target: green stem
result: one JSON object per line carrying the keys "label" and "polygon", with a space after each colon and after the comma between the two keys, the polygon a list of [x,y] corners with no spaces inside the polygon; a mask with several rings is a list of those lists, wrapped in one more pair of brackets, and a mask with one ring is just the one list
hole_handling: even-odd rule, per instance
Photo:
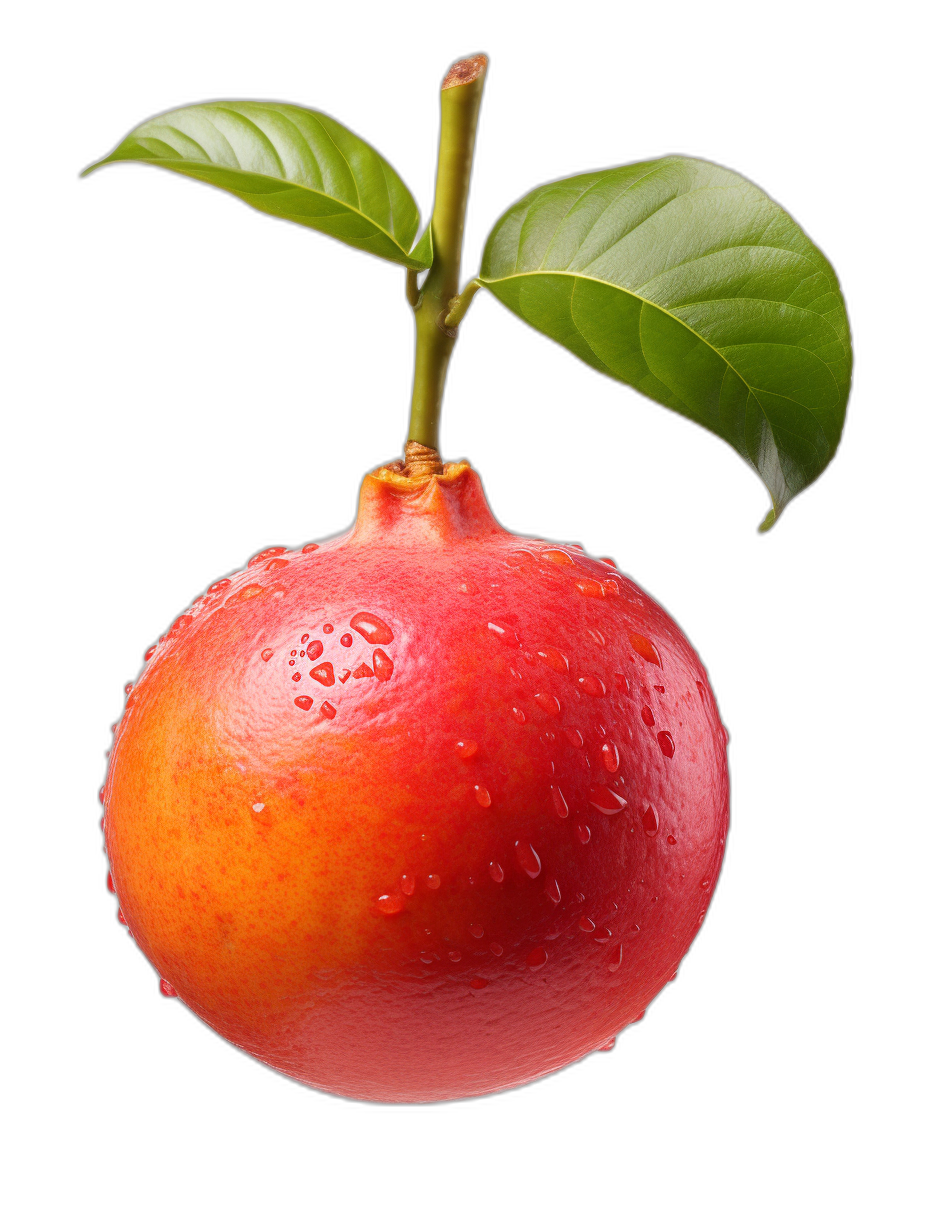
{"label": "green stem", "polygon": [[408,439],[437,451],[439,421],[447,367],[455,340],[455,331],[445,324],[445,317],[458,292],[463,232],[477,122],[487,63],[486,56],[474,56],[454,64],[443,81],[441,96],[441,126],[434,208],[431,223],[434,259],[414,307],[416,324],[416,359]]}

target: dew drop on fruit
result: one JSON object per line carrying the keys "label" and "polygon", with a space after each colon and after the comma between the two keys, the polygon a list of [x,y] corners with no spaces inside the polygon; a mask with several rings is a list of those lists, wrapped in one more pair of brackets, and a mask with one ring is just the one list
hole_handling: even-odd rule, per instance
{"label": "dew drop on fruit", "polygon": [[287,550],[283,547],[277,546],[268,548],[258,553],[248,560],[248,566],[252,566],[270,558],[283,554]]}
{"label": "dew drop on fruit", "polygon": [[557,716],[560,711],[560,703],[556,696],[546,693],[539,693],[534,696],[535,702],[542,711],[551,716]]}
{"label": "dew drop on fruit", "polygon": [[301,645],[306,645],[304,644],[309,641],[310,634],[305,633],[301,636],[300,641]]}
{"label": "dew drop on fruit", "polygon": [[127,925],[127,922],[121,908],[119,908],[117,914],[117,918],[119,923],[123,925]]}
{"label": "dew drop on fruit", "polygon": [[615,675],[615,680],[617,689],[620,694],[627,696],[629,695],[629,687],[627,679],[623,674],[617,673]]}
{"label": "dew drop on fruit", "polygon": [[436,874],[431,874],[426,877],[426,885],[433,890],[437,890],[441,884],[440,876]]}
{"label": "dew drop on fruit", "polygon": [[488,808],[491,804],[491,797],[489,791],[484,787],[478,784],[474,786],[475,797],[477,802],[481,807]]}
{"label": "dew drop on fruit", "polygon": [[527,840],[516,840],[515,851],[517,861],[525,873],[532,879],[536,878],[541,872],[541,860],[534,848]]}
{"label": "dew drop on fruit", "polygon": [[653,728],[655,721],[653,713],[648,705],[641,708],[641,715],[643,722],[648,726]]}
{"label": "dew drop on fruit", "polygon": [[593,642],[600,647],[605,647],[606,643],[605,638],[601,631],[595,628],[591,628],[586,631]]}
{"label": "dew drop on fruit", "polygon": [[667,836],[667,840],[666,840],[669,845],[676,845],[677,840],[673,834]]}
{"label": "dew drop on fruit", "polygon": [[342,684],[346,683],[351,676],[351,672],[349,668],[344,668],[339,671],[337,675],[339,680]]}
{"label": "dew drop on fruit", "polygon": [[340,641],[341,645],[345,647],[351,647],[353,643],[353,638],[351,634],[346,633],[341,636]]}
{"label": "dew drop on fruit", "polygon": [[145,662],[149,661],[154,654],[157,648],[157,644],[151,646],[145,651],[144,658]]}
{"label": "dew drop on fruit", "polygon": [[278,570],[289,565],[290,561],[280,558],[276,558],[269,561],[265,566],[265,571],[269,572]]}
{"label": "dew drop on fruit", "polygon": [[558,883],[556,879],[552,874],[548,874],[545,881],[545,892],[549,899],[556,905],[560,903],[561,899],[561,891]]}
{"label": "dew drop on fruit", "polygon": [[659,731],[657,737],[658,744],[665,757],[672,758],[675,751],[675,747],[673,739],[669,731]]}
{"label": "dew drop on fruit", "polygon": [[614,774],[618,772],[620,761],[618,749],[614,741],[606,740],[601,747],[601,755],[604,767],[609,773]]}
{"label": "dew drop on fruit", "polygon": [[573,558],[566,552],[561,549],[554,548],[542,551],[541,555],[542,559],[549,563],[561,566],[573,565]]}
{"label": "dew drop on fruit", "polygon": [[353,678],[357,679],[366,678],[374,678],[374,672],[367,664],[361,663],[352,673]]}
{"label": "dew drop on fruit", "polygon": [[615,815],[626,807],[626,800],[604,784],[598,784],[590,789],[588,800],[600,812],[607,816]]}
{"label": "dew drop on fruit", "polygon": [[579,842],[584,845],[590,842],[591,836],[591,832],[589,827],[583,823],[577,823],[575,827],[575,834]]}
{"label": "dew drop on fruit", "polygon": [[527,966],[531,969],[536,970],[543,966],[546,962],[548,958],[547,951],[542,947],[537,947],[530,952],[526,959]]}
{"label": "dew drop on fruit", "polygon": [[657,834],[659,827],[659,819],[656,811],[653,806],[649,804],[646,809],[642,819],[642,824],[644,831],[647,836],[652,837]]}
{"label": "dew drop on fruit", "polygon": [[259,813],[263,811],[265,807],[265,803],[257,802],[252,804],[252,808],[254,812]]}
{"label": "dew drop on fruit", "polygon": [[518,723],[523,725],[526,721],[526,717],[524,711],[517,707],[512,707],[511,712],[513,719]]}
{"label": "dew drop on fruit", "polygon": [[610,929],[604,926],[597,927],[591,936],[594,942],[601,943],[606,943],[613,937]]}
{"label": "dew drop on fruit", "polygon": [[504,870],[498,862],[492,861],[489,866],[489,875],[495,882],[500,883],[504,880]]}
{"label": "dew drop on fruit", "polygon": [[598,1051],[608,1052],[614,1049],[616,1045],[616,1036],[598,1047]]}
{"label": "dew drop on fruit", "polygon": [[313,700],[311,697],[304,695],[294,697],[294,704],[302,710],[307,711],[313,706]]}
{"label": "dew drop on fruit", "polygon": [[[124,688],[124,692],[126,696],[130,695],[133,687],[132,682],[127,682]],[[115,724],[114,729],[115,731]]]}
{"label": "dew drop on fruit", "polygon": [[320,708],[321,715],[327,719],[333,718],[337,714],[335,707],[331,705],[328,701],[325,701]]}
{"label": "dew drop on fruit", "polygon": [[162,978],[159,983],[159,989],[162,995],[166,997],[177,997],[177,993],[173,986],[166,980]]}
{"label": "dew drop on fruit", "polygon": [[551,647],[544,647],[536,651],[537,657],[548,667],[559,674],[566,675],[569,671],[569,663],[567,657],[561,652],[555,648]]}
{"label": "dew drop on fruit", "polygon": [[334,626],[330,623],[325,623],[323,626],[323,633],[327,634],[331,634],[334,630]]}
{"label": "dew drop on fruit", "polygon": [[646,661],[658,666],[662,666],[661,656],[649,639],[638,633],[630,633],[629,638],[630,644],[637,654]]}
{"label": "dew drop on fruit", "polygon": [[448,957],[449,961],[456,963],[461,961],[462,957],[461,952],[457,951],[448,951]]}
{"label": "dew drop on fruit", "polygon": [[415,876],[410,874],[403,874],[400,878],[400,888],[403,894],[410,897],[415,891]]}
{"label": "dew drop on fruit", "polygon": [[243,589],[231,596],[227,603],[229,605],[237,604],[248,601],[265,593],[265,588],[256,584],[252,584],[241,588]]}
{"label": "dew drop on fruit", "polygon": [[487,628],[503,641],[507,645],[514,648],[519,645],[519,641],[516,635],[512,629],[498,621],[491,621],[487,623]]}
{"label": "dew drop on fruit", "polygon": [[550,799],[555,813],[559,818],[566,819],[569,813],[569,809],[565,798],[560,788],[553,784],[550,788]]}
{"label": "dew drop on fruit", "polygon": [[115,893],[115,888],[112,876],[112,872],[108,871],[106,880],[107,890],[111,893]]}
{"label": "dew drop on fruit", "polygon": [[303,554],[307,554],[316,550],[317,550],[319,545],[314,543],[307,543],[302,547],[301,551]]}
{"label": "dew drop on fruit", "polygon": [[486,988],[489,982],[485,979],[480,977],[476,977],[469,982],[471,987],[478,990]]}
{"label": "dew drop on fruit", "polygon": [[291,679],[295,682],[299,682],[301,679],[301,672],[297,672],[292,675]]}
{"label": "dew drop on fruit", "polygon": [[484,928],[477,924],[468,924],[468,930],[475,939],[481,939],[484,935]]}
{"label": "dew drop on fruit", "polygon": [[608,963],[608,969],[610,973],[614,973],[618,971],[622,963],[623,957],[623,948],[621,944],[610,954],[610,959]]}
{"label": "dew drop on fruit", "polygon": [[264,662],[268,662],[272,657],[274,652],[272,648],[265,648],[261,653],[261,657]]}
{"label": "dew drop on fruit", "polygon": [[582,734],[577,728],[565,728],[563,733],[568,742],[576,749],[581,749],[584,743]]}
{"label": "dew drop on fruit", "polygon": [[330,662],[325,662],[315,667],[310,670],[309,674],[313,679],[327,687],[335,685],[335,676],[333,666]]}
{"label": "dew drop on fruit", "polygon": [[306,647],[306,656],[311,660],[317,659],[323,652],[324,647],[322,642],[318,640],[315,640]]}
{"label": "dew drop on fruit", "polygon": [[585,676],[579,678],[577,682],[578,686],[583,692],[592,697],[599,698],[604,697],[606,693],[606,688],[604,682],[599,678],[595,676]]}
{"label": "dew drop on fruit", "polygon": [[206,594],[215,594],[231,585],[231,579],[227,578],[216,580],[207,590]]}
{"label": "dew drop on fruit", "polygon": [[512,568],[518,568],[534,564],[536,559],[533,553],[526,549],[517,549],[505,557],[505,564]]}
{"label": "dew drop on fruit", "polygon": [[403,900],[400,896],[391,894],[383,894],[377,900],[377,907],[380,912],[385,915],[394,915],[404,911],[404,904]]}
{"label": "dew drop on fruit", "polygon": [[374,675],[382,682],[388,681],[392,676],[394,669],[394,664],[392,660],[382,649],[379,648],[374,651],[372,659]]}
{"label": "dew drop on fruit", "polygon": [[579,922],[579,928],[583,931],[589,933],[593,933],[596,927],[595,923],[588,917],[582,917]]}
{"label": "dew drop on fruit", "polygon": [[369,612],[362,611],[355,614],[349,622],[351,628],[362,635],[368,643],[382,645],[391,643],[395,635],[389,625],[381,618]]}
{"label": "dew drop on fruit", "polygon": [[494,956],[501,957],[503,953],[503,946],[497,942],[489,942],[489,949]]}
{"label": "dew drop on fruit", "polygon": [[473,759],[478,751],[478,746],[476,742],[472,740],[458,740],[455,745],[455,750],[460,758],[465,761]]}
{"label": "dew drop on fruit", "polygon": [[599,582],[593,579],[578,579],[575,584],[578,591],[586,597],[597,598],[601,599],[605,597],[603,585]]}

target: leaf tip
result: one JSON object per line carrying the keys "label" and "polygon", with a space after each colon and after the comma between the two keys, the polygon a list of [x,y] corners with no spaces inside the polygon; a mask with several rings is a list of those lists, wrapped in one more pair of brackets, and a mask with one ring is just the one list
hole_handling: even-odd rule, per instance
{"label": "leaf tip", "polygon": [[766,533],[771,529],[777,520],[780,512],[774,505],[769,511],[761,523],[758,528],[758,533]]}

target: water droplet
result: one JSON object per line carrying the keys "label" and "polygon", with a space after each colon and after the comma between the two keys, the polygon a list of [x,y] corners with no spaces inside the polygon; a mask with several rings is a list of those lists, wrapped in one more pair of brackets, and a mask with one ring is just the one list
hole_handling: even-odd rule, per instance
{"label": "water droplet", "polygon": [[298,707],[307,712],[313,705],[313,700],[310,696],[302,695],[294,698],[294,704]]}
{"label": "water droplet", "polygon": [[329,662],[324,662],[311,669],[309,675],[318,682],[327,687],[333,686],[335,682],[335,675],[333,665]]}
{"label": "water droplet", "polygon": [[301,672],[296,672],[291,677],[294,682],[299,682],[301,679]]}
{"label": "water droplet", "polygon": [[550,564],[554,564],[560,566],[568,566],[573,564],[573,558],[566,552],[561,549],[553,548],[541,552],[541,558]]}
{"label": "water droplet", "polygon": [[503,946],[497,942],[489,942],[489,950],[497,957],[501,957],[503,953]]}
{"label": "water droplet", "polygon": [[489,864],[489,875],[495,882],[500,883],[504,880],[504,871],[500,864],[494,861]]}
{"label": "water droplet", "polygon": [[520,643],[515,633],[507,626],[497,621],[489,621],[487,627],[490,631],[494,633],[507,645],[511,647],[517,647]]}
{"label": "water droplet", "polygon": [[287,549],[279,547],[271,547],[261,551],[248,560],[248,566],[252,566],[266,560],[284,553]]}
{"label": "water droplet", "polygon": [[162,995],[166,997],[177,997],[178,995],[173,986],[166,980],[162,978],[159,983],[159,989]]}
{"label": "water droplet", "polygon": [[126,696],[130,695],[133,687],[132,682],[128,682],[124,687],[124,692]]}
{"label": "water droplet", "polygon": [[339,681],[343,684],[350,678],[351,674],[351,669],[345,668],[340,670],[337,674]]}
{"label": "water droplet", "polygon": [[561,900],[561,891],[556,879],[552,874],[548,874],[545,881],[545,893],[555,905],[559,904]]}
{"label": "water droplet", "polygon": [[484,936],[484,930],[479,924],[468,924],[468,930],[474,938],[479,939]]}
{"label": "water droplet", "polygon": [[648,705],[641,708],[641,715],[642,719],[647,726],[652,727],[654,726],[655,721],[653,713]]}
{"label": "water droplet", "polygon": [[318,640],[314,640],[306,649],[306,657],[312,660],[317,659],[323,652],[324,647],[322,642]]}
{"label": "water droplet", "polygon": [[350,647],[353,643],[353,638],[351,634],[346,633],[341,636],[340,641],[341,645],[345,647]]}
{"label": "water droplet", "polygon": [[588,917],[582,917],[579,922],[579,926],[582,931],[589,933],[593,933],[596,927],[595,923]]}
{"label": "water droplet", "polygon": [[667,840],[666,840],[669,845],[676,845],[677,840],[673,834],[667,836]]}
{"label": "water droplet", "polygon": [[541,861],[536,851],[528,841],[523,839],[515,841],[515,852],[518,863],[525,873],[532,879],[536,878],[541,872]]}
{"label": "water droplet", "polygon": [[600,698],[606,695],[606,687],[603,681],[599,678],[595,676],[585,676],[579,678],[577,682],[579,688],[588,695],[592,697]]}
{"label": "water droplet", "polygon": [[628,697],[630,691],[627,679],[624,675],[616,672],[615,677],[616,686],[619,693]]}
{"label": "water droplet", "polygon": [[323,626],[323,633],[327,634],[331,634],[334,630],[334,626],[330,623],[326,622]]}
{"label": "water droplet", "polygon": [[392,676],[394,669],[394,664],[392,660],[382,649],[379,648],[374,651],[372,659],[374,675],[382,682],[389,681]]}
{"label": "water droplet", "polygon": [[520,724],[524,724],[526,720],[525,712],[517,707],[512,707],[511,714],[515,721]]}
{"label": "water droplet", "polygon": [[119,923],[123,925],[127,925],[126,919],[121,908],[119,908],[117,914],[117,918]]}
{"label": "water droplet", "polygon": [[669,758],[673,757],[675,750],[674,741],[669,731],[659,731],[657,737],[657,741],[662,753]]}
{"label": "water droplet", "polygon": [[154,654],[157,648],[157,644],[151,646],[145,651],[144,658],[145,662],[149,661]]}
{"label": "water droplet", "polygon": [[368,643],[384,645],[393,641],[394,633],[388,624],[381,618],[369,612],[362,611],[355,614],[349,622],[351,628],[362,635]]}
{"label": "water droplet", "polygon": [[207,594],[215,594],[231,585],[231,578],[224,578],[216,581],[207,589]]}
{"label": "water droplet", "polygon": [[357,679],[374,677],[374,672],[368,665],[361,663],[352,673],[353,678]]}
{"label": "water droplet", "polygon": [[478,784],[474,788],[476,800],[479,805],[485,808],[491,807],[491,797],[489,791],[484,787]]}
{"label": "water droplet", "polygon": [[617,972],[622,964],[623,956],[623,948],[621,944],[616,949],[612,951],[608,965],[608,970],[612,973]]}
{"label": "water droplet", "polygon": [[471,987],[478,990],[486,988],[488,985],[488,980],[480,977],[476,977],[469,982]]}
{"label": "water droplet", "polygon": [[659,819],[656,811],[653,806],[649,804],[646,809],[642,819],[642,823],[644,831],[647,836],[652,837],[657,834],[659,827]]}
{"label": "water droplet", "polygon": [[652,686],[655,691],[662,695],[664,694],[666,690],[664,686],[656,684]]}
{"label": "water droplet", "polygon": [[533,553],[526,549],[517,549],[509,554],[505,559],[505,564],[513,569],[535,564],[535,557]]}
{"label": "water droplet", "polygon": [[661,667],[662,663],[660,655],[658,651],[654,646],[649,639],[638,633],[630,633],[629,638],[630,644],[637,654],[648,662]]}
{"label": "water droplet", "polygon": [[586,631],[594,643],[601,647],[605,647],[606,641],[604,636],[601,631],[595,628],[590,628]]}
{"label": "water droplet", "polygon": [[615,815],[626,807],[626,800],[604,784],[598,784],[591,788],[588,797],[589,801],[598,811],[607,816]]}
{"label": "water droplet", "polygon": [[575,835],[581,844],[587,844],[591,838],[591,832],[589,827],[583,823],[577,823],[575,826]]}
{"label": "water droplet", "polygon": [[586,597],[602,599],[606,596],[601,582],[591,579],[578,579],[575,584],[578,591]]}
{"label": "water droplet", "polygon": [[265,807],[265,803],[257,802],[252,805],[253,812],[260,813]]}
{"label": "water droplet", "polygon": [[305,644],[309,639],[310,635],[308,633],[304,633],[300,639],[301,645],[305,645]]}
{"label": "water droplet", "polygon": [[614,774],[618,772],[620,761],[618,749],[614,741],[608,740],[602,744],[601,751],[602,760],[605,768],[609,773]]}
{"label": "water droplet", "polygon": [[441,884],[440,876],[436,874],[431,874],[426,877],[426,883],[428,887],[433,890],[437,890]]}
{"label": "water droplet", "polygon": [[280,558],[276,558],[269,561],[265,566],[265,571],[268,572],[274,571],[289,565],[290,561]]}
{"label": "water droplet", "polygon": [[328,719],[335,717],[336,713],[336,709],[327,701],[325,701],[320,708],[320,712],[322,716]]}
{"label": "water droplet", "polygon": [[534,695],[534,699],[539,708],[549,715],[554,716],[558,715],[560,711],[560,702],[555,696],[545,693],[539,693]]}
{"label": "water droplet", "polygon": [[466,761],[473,759],[478,751],[478,746],[476,742],[472,740],[458,740],[455,745],[455,750],[460,758]]}
{"label": "water droplet", "polygon": [[569,673],[569,664],[568,660],[564,654],[555,648],[551,647],[544,647],[536,651],[537,657],[551,669],[559,674],[565,675]]}
{"label": "water droplet", "polygon": [[457,951],[448,951],[448,957],[449,961],[456,963],[461,961],[462,957],[461,952]]}
{"label": "water droplet", "polygon": [[403,900],[400,896],[393,894],[383,894],[377,900],[377,907],[380,912],[385,915],[394,915],[402,912],[405,908]]}
{"label": "water droplet", "polygon": [[294,666],[295,664],[295,659],[291,658],[290,660],[289,658],[288,665],[290,666]]}
{"label": "water droplet", "polygon": [[548,958],[547,951],[542,947],[537,947],[528,954],[526,960],[527,966],[531,969],[536,970],[543,966],[546,962]]}
{"label": "water droplet", "polygon": [[607,556],[604,556],[600,558],[603,563],[605,563],[613,568],[617,568],[615,560]]}
{"label": "water droplet", "polygon": [[302,547],[301,551],[303,554],[307,554],[313,551],[317,550],[319,545],[314,543],[307,543]]}
{"label": "water droplet", "polygon": [[410,874],[403,874],[400,878],[400,888],[403,894],[410,897],[414,892],[415,888],[415,876]]}
{"label": "water droplet", "polygon": [[108,892],[115,894],[115,888],[111,872],[108,870],[106,883]]}
{"label": "water droplet", "polygon": [[569,813],[569,809],[565,798],[560,788],[553,784],[550,788],[550,798],[555,814],[562,819],[566,819]]}
{"label": "water droplet", "polygon": [[593,940],[598,943],[605,943],[611,939],[612,935],[611,930],[604,926],[600,926],[593,932],[592,937]]}
{"label": "water droplet", "polygon": [[261,653],[261,657],[264,662],[268,662],[272,657],[274,652],[272,648],[265,648]]}
{"label": "water droplet", "polygon": [[581,749],[584,743],[582,734],[577,728],[565,728],[563,731],[564,736],[571,745],[576,749]]}
{"label": "water droplet", "polygon": [[707,889],[711,886],[711,881],[707,879],[700,883],[701,888]]}
{"label": "water droplet", "polygon": [[243,588],[227,600],[227,605],[239,604],[257,597],[265,593],[265,588],[256,584],[251,584]]}

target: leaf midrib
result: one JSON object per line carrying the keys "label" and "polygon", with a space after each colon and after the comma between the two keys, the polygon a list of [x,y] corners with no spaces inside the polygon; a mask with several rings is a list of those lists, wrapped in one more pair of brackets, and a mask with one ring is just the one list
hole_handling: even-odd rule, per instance
{"label": "leaf midrib", "polygon": [[[765,390],[752,386],[724,354],[715,346],[701,335],[687,323],[662,306],[652,301],[632,290],[604,280],[592,277],[583,273],[545,270],[537,270],[520,273],[492,280],[482,277],[478,280],[488,289],[492,290],[492,282],[501,283],[521,278],[540,276],[555,277],[564,277],[583,280],[601,285],[611,290],[618,290],[630,295],[641,303],[652,307],[686,329],[699,341],[717,355],[721,360],[754,396],[763,417],[768,426],[775,442],[774,427],[766,414],[764,406],[757,395],[767,393],[791,402],[805,410],[815,421],[827,441],[828,434],[821,422],[811,408],[785,395]],[[817,358],[813,352],[801,347],[796,347],[797,350],[803,350]],[[642,348],[642,354],[650,372],[650,366]],[[656,373],[651,372],[655,379],[660,380]],[[828,368],[830,377],[834,382],[834,377]],[[778,302],[760,300],[757,302]],[[696,411],[691,407],[691,411],[696,415]],[[836,391],[840,394],[836,383]],[[573,313],[571,308],[571,316],[573,320]],[[579,332],[584,335],[577,325]]]}

